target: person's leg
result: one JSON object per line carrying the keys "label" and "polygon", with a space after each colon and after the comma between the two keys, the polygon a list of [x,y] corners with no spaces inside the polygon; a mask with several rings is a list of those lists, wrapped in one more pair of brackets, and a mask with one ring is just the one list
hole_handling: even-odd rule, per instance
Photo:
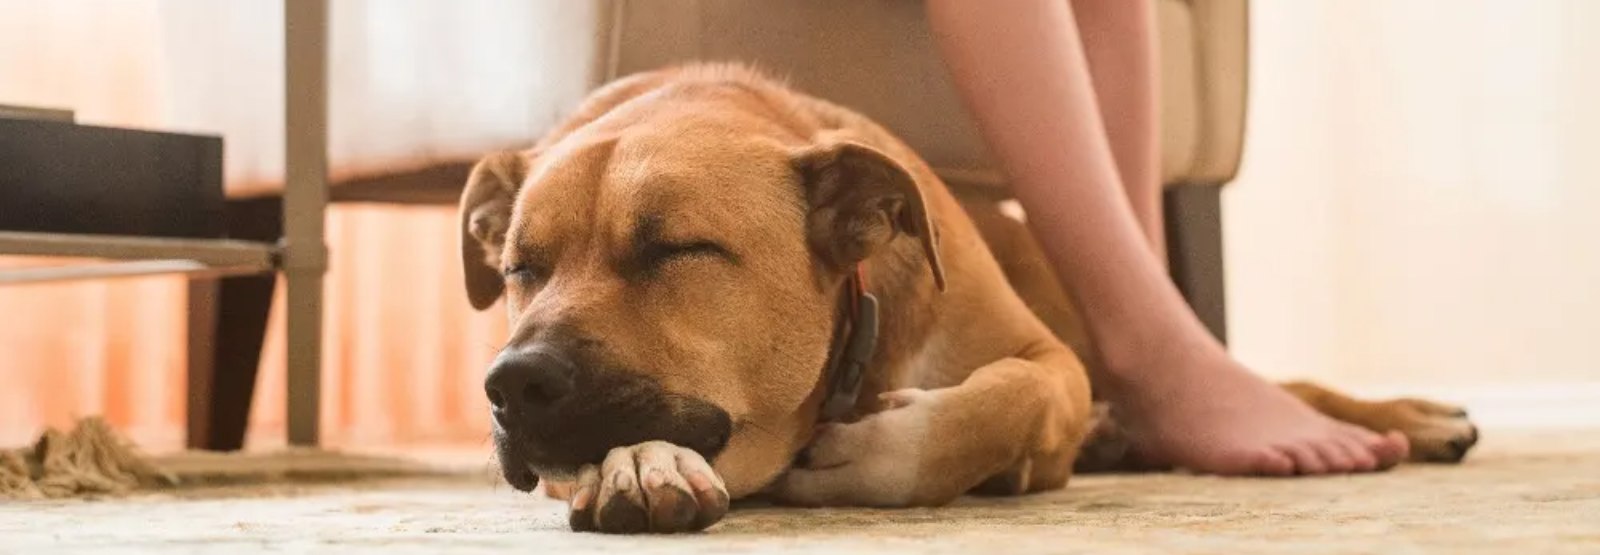
{"label": "person's leg", "polygon": [[[1136,448],[1149,462],[1175,465],[1202,472],[1230,474],[1309,474],[1370,469],[1399,462],[1407,447],[1401,435],[1380,436],[1328,419],[1235,362],[1188,308],[1150,247],[1123,187],[1096,96],[1074,13],[1066,0],[1010,0],[1003,2],[928,0],[929,19],[946,64],[987,141],[1006,170],[1036,236],[1083,312],[1105,368],[1094,380],[1118,407],[1135,437]],[[1145,1],[1103,1],[1105,11],[1117,6],[1139,11],[1136,21],[1152,26]],[[1123,41],[1151,40],[1150,29],[1132,31]],[[1133,123],[1128,129],[1155,129],[1150,123]],[[1155,111],[1143,108],[1124,117],[1135,118]],[[1132,47],[1151,53],[1149,44]]]}
{"label": "person's leg", "polygon": [[1152,1],[1072,0],[1071,6],[1081,40],[1095,97],[1122,184],[1141,229],[1161,263],[1166,261],[1166,252],[1160,174],[1158,108],[1159,77],[1157,73]]}

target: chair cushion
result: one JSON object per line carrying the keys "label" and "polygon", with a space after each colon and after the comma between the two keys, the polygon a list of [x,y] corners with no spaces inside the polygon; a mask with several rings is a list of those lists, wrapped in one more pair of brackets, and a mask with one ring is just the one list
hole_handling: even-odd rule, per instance
{"label": "chair cushion", "polygon": [[[893,130],[942,172],[966,175],[994,175],[995,165],[963,108],[937,55],[920,1],[814,0],[752,3],[742,0],[687,0],[683,1],[611,0],[609,26],[602,31],[607,46],[605,76],[612,77],[693,60],[751,62],[788,78],[797,88],[860,111]],[[1224,183],[1235,175],[1242,142],[1245,68],[1245,0],[1153,0],[1159,2],[1162,80],[1163,176],[1166,183]]]}

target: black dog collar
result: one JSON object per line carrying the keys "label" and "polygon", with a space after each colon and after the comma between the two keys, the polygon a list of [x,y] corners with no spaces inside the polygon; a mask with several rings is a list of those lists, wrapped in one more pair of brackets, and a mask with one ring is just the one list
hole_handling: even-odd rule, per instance
{"label": "black dog collar", "polygon": [[879,330],[878,300],[867,291],[864,269],[859,264],[846,283],[841,297],[839,315],[835,323],[828,360],[823,373],[828,384],[820,415],[821,421],[840,421],[851,415],[859,399],[866,366],[875,350]]}

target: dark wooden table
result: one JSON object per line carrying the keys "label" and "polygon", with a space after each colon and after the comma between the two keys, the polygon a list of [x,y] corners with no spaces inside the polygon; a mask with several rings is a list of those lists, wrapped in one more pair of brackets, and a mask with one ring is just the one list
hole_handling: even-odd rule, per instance
{"label": "dark wooden table", "polygon": [[[143,254],[111,253],[107,245],[164,239],[202,240],[237,239],[251,242],[170,242],[181,247],[276,256],[271,245],[281,237],[280,199],[228,201],[223,190],[223,141],[218,137],[80,125],[57,119],[20,119],[0,115],[0,232],[50,233],[27,247],[60,239],[81,248],[74,252],[106,250],[109,257],[148,258],[170,244],[144,245]],[[233,450],[242,446],[276,274],[269,265],[263,273],[217,278],[201,271],[190,282],[189,319],[188,445],[197,448]],[[44,247],[10,252],[50,252]]]}

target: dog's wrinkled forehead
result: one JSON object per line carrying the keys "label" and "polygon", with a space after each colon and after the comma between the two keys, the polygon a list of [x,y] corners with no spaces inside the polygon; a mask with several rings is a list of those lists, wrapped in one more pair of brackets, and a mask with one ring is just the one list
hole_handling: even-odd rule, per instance
{"label": "dog's wrinkled forehead", "polygon": [[803,199],[786,152],[780,145],[713,124],[688,122],[684,125],[627,131],[600,136],[575,136],[552,147],[537,160],[518,196],[509,239],[514,246],[527,242],[570,244],[601,241],[591,247],[620,246],[636,241],[642,234],[655,234],[660,240],[713,240],[725,237],[750,237],[770,232],[773,225],[788,221],[798,233],[804,212]]}

